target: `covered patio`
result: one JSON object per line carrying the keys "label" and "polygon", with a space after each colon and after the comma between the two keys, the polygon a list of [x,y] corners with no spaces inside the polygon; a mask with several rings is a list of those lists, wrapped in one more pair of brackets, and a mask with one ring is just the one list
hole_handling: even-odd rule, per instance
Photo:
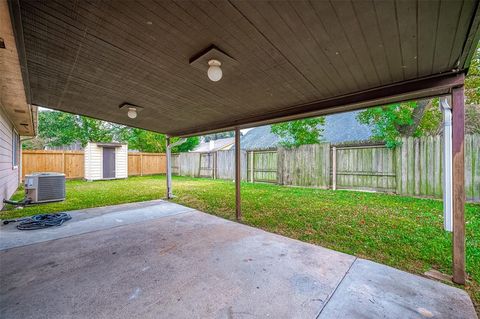
{"label": "covered patio", "polygon": [[[444,154],[451,163],[445,188],[445,229],[453,231],[453,282],[465,285],[464,158],[464,79],[479,38],[480,14],[479,1],[284,1],[138,1],[103,2],[0,0],[0,10],[10,14],[1,21],[2,63],[16,66],[2,76],[2,100],[15,102],[5,106],[13,112],[15,103],[37,105],[167,134],[171,137],[184,137],[228,130],[236,131],[236,217],[241,221],[240,156],[239,133],[242,128],[424,98],[441,97],[445,113],[452,116],[451,146]],[[85,283],[85,299],[76,294],[69,310],[93,311],[96,316],[110,316],[112,310],[127,316],[154,317],[159,311],[177,316],[210,317],[291,317],[392,317],[408,309],[412,315],[467,318],[476,316],[461,291],[366,261],[290,240],[194,212],[156,219],[150,223],[100,230],[79,240],[74,237],[10,249],[2,252],[9,261],[10,277],[22,273],[24,281],[35,268],[25,267],[21,256],[44,256],[55,244],[62,253],[33,259],[39,263],[85,268],[73,277],[58,275],[58,284],[48,288],[62,292],[74,291],[76,284]],[[149,258],[154,258],[158,281],[144,273],[128,273]],[[11,287],[5,298],[22,294],[33,301],[38,295],[25,283],[22,290]],[[143,289],[150,289],[140,310],[118,305],[138,298]],[[102,303],[82,303],[92,291],[101,298],[107,293],[116,297]],[[167,199],[173,196],[169,144],[167,154]],[[89,277],[90,269],[98,271],[97,278],[114,285],[100,285]],[[114,267],[112,253],[131,257]],[[175,254],[173,248],[183,245],[196,254]],[[217,262],[215,253],[220,255],[221,271],[213,273],[209,267]],[[182,294],[160,297],[164,290],[174,291],[182,287]],[[136,275],[145,286],[132,289]],[[386,303],[376,303],[372,296],[382,296]],[[4,311],[25,311],[29,308],[12,307]],[[290,259],[282,257],[282,247],[286,247]],[[54,314],[63,314],[53,305]],[[192,273],[192,264],[198,268]]]}
{"label": "covered patio", "polygon": [[70,318],[332,318],[476,318],[475,311],[467,293],[462,290],[370,261],[273,234],[254,228],[229,221],[176,204],[163,201],[153,201],[70,212],[73,219],[61,228],[22,233],[11,225],[2,228],[0,248],[1,274],[0,314],[5,318]]}

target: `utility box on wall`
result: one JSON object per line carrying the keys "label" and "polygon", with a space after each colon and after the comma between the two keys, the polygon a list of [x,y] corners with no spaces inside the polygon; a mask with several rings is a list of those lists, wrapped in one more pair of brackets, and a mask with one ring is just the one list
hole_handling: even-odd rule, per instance
{"label": "utility box on wall", "polygon": [[85,148],[84,156],[85,170],[85,179],[90,181],[97,180],[128,178],[128,145],[121,143],[97,143],[89,142]]}

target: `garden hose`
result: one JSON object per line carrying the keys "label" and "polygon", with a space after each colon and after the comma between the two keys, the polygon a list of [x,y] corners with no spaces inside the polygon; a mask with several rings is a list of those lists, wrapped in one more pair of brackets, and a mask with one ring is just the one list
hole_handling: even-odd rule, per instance
{"label": "garden hose", "polygon": [[4,224],[7,224],[11,222],[20,222],[16,227],[20,230],[32,230],[46,228],[54,226],[61,226],[64,222],[69,220],[73,217],[66,213],[57,213],[55,214],[43,214],[35,215],[31,217],[18,220],[14,220],[4,221]]}

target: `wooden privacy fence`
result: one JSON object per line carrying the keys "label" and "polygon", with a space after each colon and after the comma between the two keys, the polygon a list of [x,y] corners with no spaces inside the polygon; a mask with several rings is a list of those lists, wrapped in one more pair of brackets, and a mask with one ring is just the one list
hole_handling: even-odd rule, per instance
{"label": "wooden privacy fence", "polygon": [[[406,195],[425,196],[441,198],[443,191],[443,140],[440,136],[430,137],[420,138],[404,138],[402,141],[402,146],[396,149],[396,166],[397,178],[396,193]],[[466,199],[470,201],[480,201],[480,135],[466,135],[464,144],[465,162],[465,187]]]}
{"label": "wooden privacy fence", "polygon": [[37,172],[63,172],[67,178],[84,178],[84,151],[67,151],[45,150],[22,150],[22,179],[25,175]]}
{"label": "wooden privacy fence", "polygon": [[[443,190],[443,140],[441,136],[417,138],[403,138],[402,145],[393,150],[381,145],[351,146],[335,146],[328,143],[302,146],[291,149],[241,151],[241,173],[243,181],[275,183],[285,185],[340,189],[368,190],[397,193],[398,194],[441,198]],[[235,176],[235,150],[207,153],[188,153],[172,154],[172,173],[184,176],[213,178],[234,180]],[[22,152],[22,176],[34,172],[64,172],[67,178],[84,178],[84,156],[82,151],[26,151]],[[465,135],[465,187],[467,201],[480,201],[480,135]],[[166,172],[166,154],[156,153],[132,153],[128,153],[128,176],[155,174],[162,174]]]}
{"label": "wooden privacy fence", "polygon": [[[64,151],[42,150],[24,150],[22,153],[22,178],[27,174],[37,172],[61,172],[65,174],[67,179],[84,178],[84,151]],[[128,154],[128,175],[131,176],[139,175],[162,174],[166,173],[166,156],[162,153],[140,153],[132,152]]]}
{"label": "wooden privacy fence", "polygon": [[[194,152],[186,153],[172,154],[172,173],[177,175],[195,177],[202,177],[224,179],[235,179],[235,154],[234,150],[228,150],[206,153],[200,153]],[[242,180],[247,180],[247,154],[245,151],[241,151],[241,170]]]}
{"label": "wooden privacy fence", "polygon": [[[443,140],[441,136],[416,138],[403,138],[401,146],[391,150],[383,145],[346,146],[325,144],[306,145],[291,149],[241,151],[241,165],[242,180],[253,182],[267,182],[285,185],[340,189],[367,190],[395,193],[399,194],[441,198],[443,191]],[[235,158],[234,150],[207,153],[184,153],[172,155],[173,173],[179,175],[225,179],[234,179],[235,171]],[[465,135],[465,180],[466,198],[470,201],[480,201],[480,135]]]}

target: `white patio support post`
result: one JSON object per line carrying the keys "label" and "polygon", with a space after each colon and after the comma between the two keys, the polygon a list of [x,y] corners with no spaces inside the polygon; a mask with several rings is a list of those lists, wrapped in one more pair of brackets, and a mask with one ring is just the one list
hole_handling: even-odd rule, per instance
{"label": "white patio support post", "polygon": [[172,187],[171,165],[171,150],[170,137],[167,136],[166,141],[166,165],[167,193],[167,199],[171,199],[173,198]]}
{"label": "white patio support post", "polygon": [[453,191],[452,195],[453,219],[453,282],[464,285],[466,281],[465,256],[465,219],[464,215],[465,197],[464,152],[464,133],[465,124],[464,95],[464,85],[452,89],[452,153],[453,173],[452,177]]}
{"label": "white patio support post", "polygon": [[241,165],[240,161],[241,157],[240,136],[240,130],[237,126],[235,129],[235,179],[236,201],[236,221],[240,221],[242,217],[241,208]]}
{"label": "white patio support post", "polygon": [[444,148],[443,157],[444,161],[443,170],[443,196],[444,218],[444,229],[449,232],[453,232],[453,214],[452,197],[453,193],[452,178],[452,111],[449,97],[440,97],[440,103],[443,114],[443,126]]}

